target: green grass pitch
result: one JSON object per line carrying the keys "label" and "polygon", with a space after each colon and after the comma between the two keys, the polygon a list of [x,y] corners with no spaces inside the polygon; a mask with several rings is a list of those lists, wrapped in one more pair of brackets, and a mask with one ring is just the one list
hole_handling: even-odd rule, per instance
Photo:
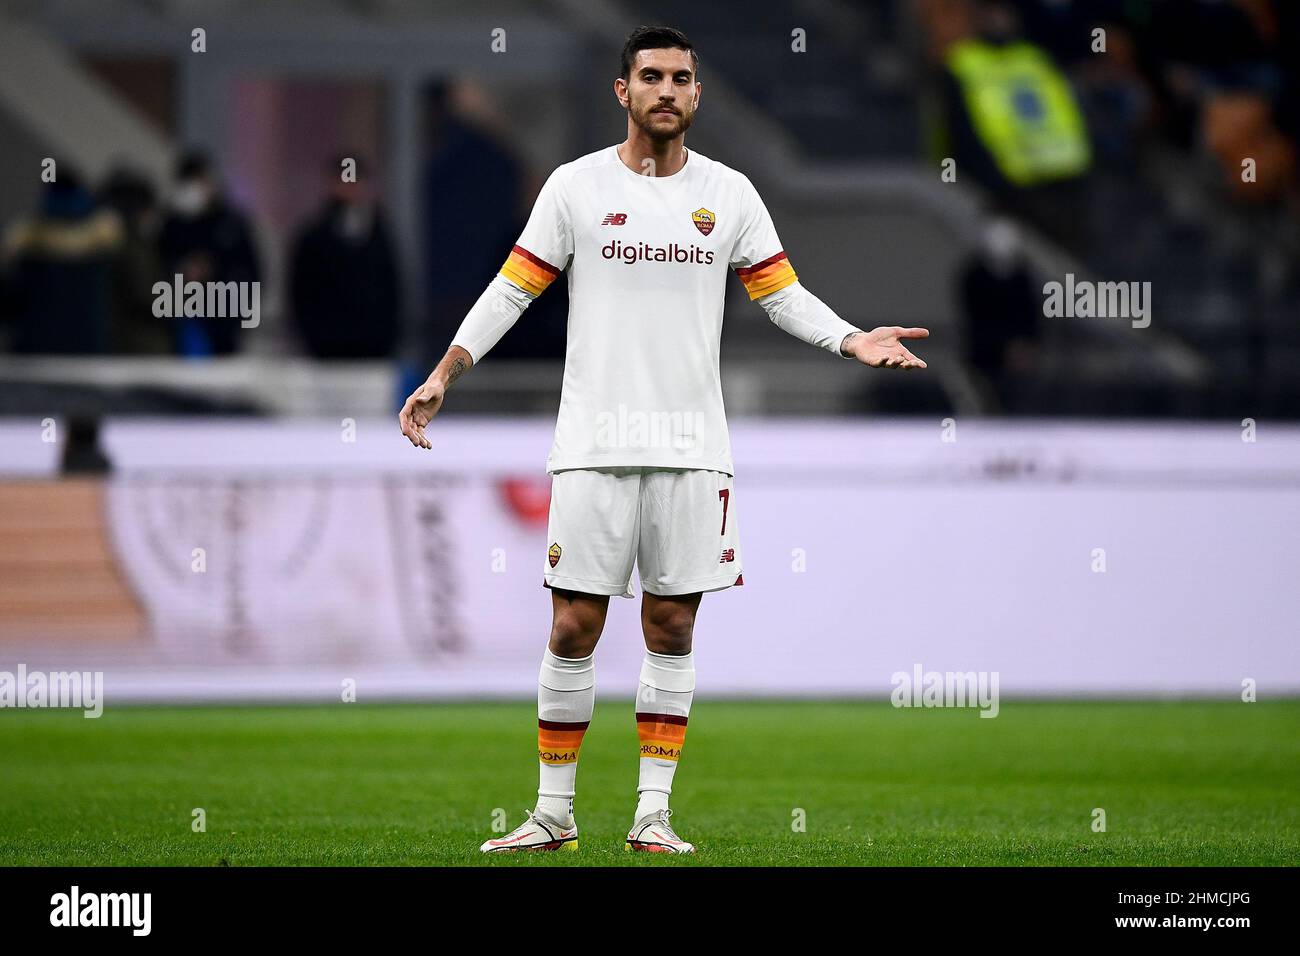
{"label": "green grass pitch", "polygon": [[[583,747],[578,779],[579,852],[480,856],[476,847],[492,833],[493,811],[502,808],[513,828],[536,793],[535,712],[531,703],[110,708],[96,721],[71,711],[0,711],[0,865],[771,865],[1294,865],[1300,862],[1300,699],[1265,702],[1004,701],[998,718],[981,720],[973,710],[896,709],[879,702],[699,701],[693,711],[673,800],[679,832],[700,847],[694,859],[621,852],[635,801],[637,747],[631,702],[600,704]],[[192,809],[205,809],[207,832],[192,832]],[[1092,831],[1093,809],[1105,809],[1107,832]],[[806,832],[795,832],[798,810],[806,817]]]}

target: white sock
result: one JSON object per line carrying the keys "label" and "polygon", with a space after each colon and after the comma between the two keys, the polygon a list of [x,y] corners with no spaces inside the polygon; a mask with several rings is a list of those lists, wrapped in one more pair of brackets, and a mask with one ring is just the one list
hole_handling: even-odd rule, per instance
{"label": "white sock", "polygon": [[594,707],[594,655],[576,659],[559,658],[547,648],[540,668],[538,690],[538,716],[539,794],[535,812],[564,827],[574,826],[573,810],[578,756],[582,738],[590,722]]}
{"label": "white sock", "polygon": [[669,792],[658,790],[639,790],[637,806],[634,815],[634,822],[641,819],[647,815],[669,809]]}
{"label": "white sock", "polygon": [[678,656],[658,654],[647,650],[643,661],[636,707],[636,716],[640,746],[638,801],[634,821],[654,812],[667,809],[673,778],[681,751],[695,684],[693,653]]}

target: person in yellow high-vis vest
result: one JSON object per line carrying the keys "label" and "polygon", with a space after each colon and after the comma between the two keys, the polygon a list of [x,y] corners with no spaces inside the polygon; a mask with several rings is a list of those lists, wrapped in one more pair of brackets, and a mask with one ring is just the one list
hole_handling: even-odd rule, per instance
{"label": "person in yellow high-vis vest", "polygon": [[979,38],[956,41],[946,55],[946,66],[956,82],[971,130],[987,153],[1000,176],[1013,186],[1030,187],[1080,176],[1090,168],[1091,152],[1086,125],[1069,81],[1045,52],[1030,42],[993,43]]}

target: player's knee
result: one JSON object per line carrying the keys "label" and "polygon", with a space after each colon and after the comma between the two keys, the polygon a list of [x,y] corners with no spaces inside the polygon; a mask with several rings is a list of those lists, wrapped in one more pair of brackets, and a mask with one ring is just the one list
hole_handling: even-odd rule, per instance
{"label": "player's knee", "polygon": [[599,618],[583,614],[575,609],[568,609],[554,616],[549,645],[552,653],[565,658],[579,658],[588,656],[593,652],[602,630],[602,622]]}
{"label": "player's knee", "polygon": [[695,615],[693,609],[677,605],[664,605],[646,615],[643,621],[643,629],[647,648],[656,653],[676,655],[688,653],[691,649],[691,642]]}

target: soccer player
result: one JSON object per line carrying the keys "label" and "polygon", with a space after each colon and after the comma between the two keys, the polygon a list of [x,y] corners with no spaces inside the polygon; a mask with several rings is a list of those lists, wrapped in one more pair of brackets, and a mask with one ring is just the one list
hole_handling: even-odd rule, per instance
{"label": "soccer player", "polygon": [[445,356],[399,412],[400,429],[415,447],[432,448],[425,431],[454,382],[482,359],[536,297],[567,270],[570,301],[562,398],[547,470],[553,476],[544,582],[552,594],[553,620],[538,685],[539,796],[534,812],[513,832],[482,844],[483,852],[578,849],[578,832],[573,811],[578,754],[595,705],[593,655],[612,595],[633,597],[629,581],[635,562],[643,591],[641,619],[646,649],[634,711],[640,744],[638,798],[626,849],[687,854],[695,850],[669,823],[669,797],[683,744],[696,683],[691,636],[702,594],[743,584],[732,461],[720,383],[719,350],[727,271],[731,268],[776,325],[799,339],[875,368],[916,369],[927,367],[902,342],[929,334],[922,328],[880,327],[867,333],[844,321],[800,284],[763,203],[748,177],[683,146],[701,99],[697,54],[687,37],[672,28],[640,27],[627,38],[613,92],[628,117],[627,140],[558,167],[544,185],[518,243],[461,324]]}

